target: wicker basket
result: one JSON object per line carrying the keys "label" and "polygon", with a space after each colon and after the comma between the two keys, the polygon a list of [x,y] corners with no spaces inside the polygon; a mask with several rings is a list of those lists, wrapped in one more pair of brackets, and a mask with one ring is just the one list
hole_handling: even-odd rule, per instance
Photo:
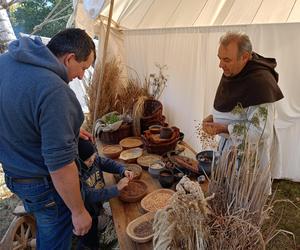
{"label": "wicker basket", "polygon": [[144,114],[141,118],[141,130],[142,132],[146,130],[152,125],[164,125],[165,119],[166,118],[162,115],[163,105],[158,100],[150,99],[149,99],[145,101],[144,106]]}
{"label": "wicker basket", "polygon": [[114,131],[104,132],[100,133],[99,138],[100,141],[105,144],[117,144],[123,139],[127,137],[129,137],[133,135],[132,128],[132,124],[123,123],[118,130]]}

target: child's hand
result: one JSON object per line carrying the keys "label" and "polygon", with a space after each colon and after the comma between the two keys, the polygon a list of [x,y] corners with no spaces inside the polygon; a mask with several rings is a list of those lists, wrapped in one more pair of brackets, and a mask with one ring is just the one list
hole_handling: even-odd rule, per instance
{"label": "child's hand", "polygon": [[126,177],[130,180],[129,181],[133,180],[134,176],[134,173],[131,171],[125,170],[124,175]]}
{"label": "child's hand", "polygon": [[126,187],[128,185],[129,179],[126,177],[122,178],[119,182],[118,181],[117,188],[119,191]]}

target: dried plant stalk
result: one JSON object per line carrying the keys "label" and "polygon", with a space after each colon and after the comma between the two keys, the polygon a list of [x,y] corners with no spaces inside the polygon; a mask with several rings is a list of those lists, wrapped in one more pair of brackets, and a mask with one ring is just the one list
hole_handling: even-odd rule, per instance
{"label": "dried plant stalk", "polygon": [[[97,113],[99,118],[105,114],[114,111],[116,96],[118,90],[118,86],[120,86],[121,80],[121,75],[122,69],[120,61],[115,58],[105,64],[103,80],[100,84],[99,94],[100,94],[98,109]],[[96,103],[96,97],[98,82],[93,81],[92,83],[86,86],[87,98],[87,104],[89,109],[89,113],[86,119],[86,124],[88,130],[92,131],[94,115],[95,111]],[[98,72],[94,72],[94,76],[100,74],[100,68]]]}

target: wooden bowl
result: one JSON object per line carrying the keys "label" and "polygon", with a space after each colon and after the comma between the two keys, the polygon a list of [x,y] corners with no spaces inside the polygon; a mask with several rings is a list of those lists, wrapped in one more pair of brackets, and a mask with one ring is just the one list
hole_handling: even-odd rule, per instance
{"label": "wooden bowl", "polygon": [[103,155],[109,158],[114,159],[118,158],[123,149],[122,146],[118,145],[107,145],[103,147],[102,151]]}
{"label": "wooden bowl", "polygon": [[147,185],[143,182],[138,180],[134,180],[129,182],[128,186],[121,190],[120,193],[119,199],[125,202],[136,202],[140,200],[146,195],[147,191]]}
{"label": "wooden bowl", "polygon": [[143,152],[143,149],[139,148],[131,148],[133,149],[129,149],[122,151],[119,157],[122,161],[123,160],[128,163],[132,163],[135,162],[138,157],[142,156]]}
{"label": "wooden bowl", "polygon": [[143,143],[140,137],[128,137],[123,139],[118,143],[125,149],[127,149],[139,147],[143,145]]}
{"label": "wooden bowl", "polygon": [[137,159],[137,163],[144,168],[146,168],[146,170],[149,166],[158,161],[161,161],[162,159],[162,157],[158,155],[152,154],[147,154],[149,155],[144,155],[140,157]]}
{"label": "wooden bowl", "polygon": [[[153,237],[154,233],[152,228],[154,217],[156,212],[149,212],[139,217],[132,221],[127,225],[126,232],[129,237],[134,241],[138,243],[144,243],[150,241]],[[140,231],[142,226],[144,230],[148,229],[149,233],[152,231],[152,233],[147,235],[143,235],[142,236],[143,232],[138,233],[140,226]],[[146,225],[144,224],[147,223]]]}
{"label": "wooden bowl", "polygon": [[155,212],[159,209],[163,208],[168,205],[172,196],[175,192],[173,190],[167,189],[159,189],[150,193],[141,200],[141,205],[143,209],[147,212]]}

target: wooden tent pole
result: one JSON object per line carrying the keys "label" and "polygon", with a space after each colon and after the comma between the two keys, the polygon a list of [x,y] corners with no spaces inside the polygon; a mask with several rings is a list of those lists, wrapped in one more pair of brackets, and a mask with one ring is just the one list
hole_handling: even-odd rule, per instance
{"label": "wooden tent pole", "polygon": [[[109,15],[108,20],[104,43],[103,54],[101,65],[102,70],[100,72],[100,78],[99,76],[100,81],[97,84],[96,98],[94,114],[93,121],[93,127],[95,126],[95,122],[97,119],[99,105],[100,91],[100,87],[103,81],[104,75],[105,64],[107,53],[108,42],[111,25],[113,10],[114,0],[111,0],[110,5]],[[94,131],[93,132],[94,134]]]}

